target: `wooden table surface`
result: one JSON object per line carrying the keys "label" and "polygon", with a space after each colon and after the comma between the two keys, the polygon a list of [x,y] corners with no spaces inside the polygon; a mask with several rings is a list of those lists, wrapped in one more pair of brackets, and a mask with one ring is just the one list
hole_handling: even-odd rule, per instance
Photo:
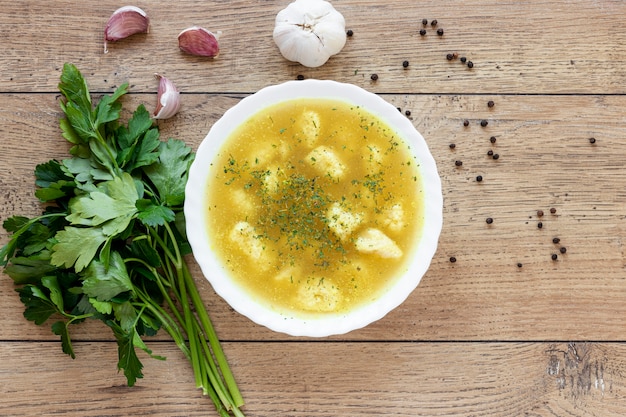
{"label": "wooden table surface", "polygon": [[[626,176],[624,172],[626,141],[626,3],[622,0],[384,0],[334,0],[354,33],[341,53],[314,70],[284,60],[271,39],[275,16],[289,1],[260,0],[172,1],[137,1],[151,18],[151,31],[111,45],[103,55],[102,34],[107,18],[121,3],[110,0],[1,1],[0,108],[0,219],[16,214],[36,215],[41,207],[32,194],[34,165],[67,155],[68,146],[60,136],[57,82],[64,62],[72,62],[84,73],[93,92],[108,93],[125,81],[131,85],[128,106],[144,103],[151,111],[156,103],[155,71],[173,80],[182,92],[183,108],[175,118],[158,122],[164,137],[179,137],[195,149],[216,120],[243,97],[269,85],[303,76],[352,83],[378,94],[402,110],[425,137],[438,165],[444,193],[444,224],[437,253],[420,285],[401,306],[373,325],[344,335],[321,339],[294,338],[268,331],[230,309],[213,291],[193,262],[192,269],[245,399],[246,416],[342,417],[370,416],[626,416]],[[108,329],[96,322],[75,328],[76,360],[63,354],[56,335],[27,321],[10,277],[0,275],[0,416],[213,416],[213,404],[196,389],[189,364],[168,337],[161,333],[148,342],[154,352],[168,357],[165,362],[145,358],[145,377],[130,389],[116,369],[118,347]],[[180,30],[195,24],[222,31],[220,57],[212,61],[181,54],[176,39]],[[426,36],[419,35],[423,19],[437,19],[444,36],[428,25]],[[445,56],[455,52],[475,63],[472,69]],[[7,234],[0,231],[0,244],[7,243]],[[495,160],[487,155],[490,149],[501,157]]]}

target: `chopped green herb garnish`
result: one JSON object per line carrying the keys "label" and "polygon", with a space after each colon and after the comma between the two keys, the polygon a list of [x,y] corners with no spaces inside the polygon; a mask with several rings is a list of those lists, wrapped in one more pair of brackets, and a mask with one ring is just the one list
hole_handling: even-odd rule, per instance
{"label": "chopped green herb garnish", "polygon": [[291,250],[301,250],[307,248],[311,248],[318,258],[324,258],[329,250],[344,251],[340,241],[330,232],[327,223],[326,213],[332,200],[325,192],[318,176],[310,178],[298,173],[284,173],[277,182],[276,188],[270,191],[263,184],[269,176],[274,175],[270,170],[252,171],[251,174],[256,181],[255,190],[261,201],[257,227],[265,232],[264,237],[273,240],[286,239]]}

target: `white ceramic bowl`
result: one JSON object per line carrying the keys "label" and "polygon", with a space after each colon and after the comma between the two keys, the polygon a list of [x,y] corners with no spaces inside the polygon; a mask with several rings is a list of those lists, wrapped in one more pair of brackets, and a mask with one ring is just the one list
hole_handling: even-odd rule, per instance
{"label": "white ceramic bowl", "polygon": [[[219,295],[233,308],[253,321],[275,331],[295,336],[321,337],[345,333],[365,326],[381,318],[401,304],[417,286],[428,268],[436,250],[442,225],[442,213],[443,201],[440,180],[435,162],[422,135],[414,128],[413,124],[392,105],[379,96],[354,85],[323,80],[303,80],[267,87],[243,99],[214,124],[198,149],[195,160],[191,167],[186,188],[185,212],[188,238],[196,260],[205,276]],[[251,296],[230,277],[211,249],[206,218],[206,192],[210,166],[224,142],[235,129],[251,116],[270,105],[296,98],[325,98],[341,100],[361,106],[391,126],[409,145],[416,157],[420,170],[425,203],[423,227],[420,239],[404,273],[373,302],[346,313],[325,314],[314,317],[300,318],[291,314],[285,315],[269,308]]]}

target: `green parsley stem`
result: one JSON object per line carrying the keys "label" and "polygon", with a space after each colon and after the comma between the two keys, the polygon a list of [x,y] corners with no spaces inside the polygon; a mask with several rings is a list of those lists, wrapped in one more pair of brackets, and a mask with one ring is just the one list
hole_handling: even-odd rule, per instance
{"label": "green parsley stem", "polygon": [[[217,400],[216,407],[221,408],[218,403],[222,404],[226,410],[232,411],[234,415],[243,417],[243,413],[239,409],[244,403],[243,398],[230,368],[214,328],[186,263],[183,258],[170,225],[166,223],[164,227],[168,239],[151,229],[151,237],[169,262],[162,262],[163,268],[163,276],[158,275],[157,284],[170,308],[178,321],[185,330],[188,340],[188,358],[191,362],[197,387],[202,388],[204,393],[210,396],[213,401]],[[179,302],[182,313],[177,309],[166,288],[163,281],[167,282],[168,286]],[[196,311],[194,316],[191,307]]]}
{"label": "green parsley stem", "polygon": [[208,339],[215,358],[218,364],[225,382],[232,397],[235,408],[241,407],[244,403],[243,398],[233,375],[214,328],[197,289],[193,283],[193,279],[185,264],[184,269],[184,278],[192,284],[189,285],[190,291],[190,296],[192,300],[198,316],[202,324],[205,335]]}
{"label": "green parsley stem", "polygon": [[68,318],[67,324],[68,326],[76,321],[80,321],[94,316],[95,315],[91,313],[80,315],[73,315],[63,312],[62,311],[62,315],[67,318]]}
{"label": "green parsley stem", "polygon": [[232,410],[235,415],[242,415],[238,409],[239,406],[235,404],[235,402],[232,397],[229,390],[226,386],[220,375],[220,372],[216,365],[214,359],[213,361],[214,356],[208,343],[204,335],[201,324],[196,321],[197,330],[201,346],[204,352],[203,363],[207,367],[206,374],[210,382],[209,388],[213,388],[227,410]]}
{"label": "green parsley stem", "polygon": [[203,364],[205,367],[205,375],[207,378],[207,387],[211,387],[219,397],[220,401],[225,405],[227,409],[230,409],[232,405],[232,399],[228,394],[228,392],[223,382],[220,378],[215,362],[211,360],[213,356],[202,331],[201,325],[196,321],[195,323],[201,346],[204,353]]}
{"label": "green parsley stem", "polygon": [[197,333],[194,331],[193,318],[189,303],[187,296],[186,284],[184,279],[182,279],[182,268],[177,264],[176,270],[179,280],[179,293],[182,306],[186,332],[189,340],[189,347],[191,354],[191,361],[195,376],[196,381],[196,385],[199,389],[203,387],[202,378],[202,371],[198,351]]}
{"label": "green parsley stem", "polygon": [[143,290],[138,290],[137,293],[143,304],[145,304],[147,308],[161,323],[166,332],[171,336],[175,343],[187,358],[190,358],[190,354],[184,338],[177,324],[172,319],[164,309],[153,301],[150,296],[143,292]]}
{"label": "green parsley stem", "polygon": [[[176,295],[179,300],[182,307],[182,317],[178,312],[177,319],[185,330],[188,339],[190,356],[189,357],[194,373],[195,381],[197,388],[203,388],[202,374],[203,374],[198,352],[197,334],[193,331],[194,327],[193,322],[194,318],[189,305],[185,280],[183,278],[182,266],[183,262],[181,254],[171,229],[166,222],[165,229],[173,242],[174,254],[169,248],[165,241],[156,231],[151,229],[152,236],[159,245],[161,249],[170,262],[162,262],[166,275],[169,279],[170,285],[175,275],[179,286],[171,285],[171,290],[177,289]],[[169,296],[160,282],[161,280],[157,278],[158,284],[167,300]],[[173,311],[177,311],[170,299],[170,307]],[[173,265],[176,271],[172,271],[170,265]]]}
{"label": "green parsley stem", "polygon": [[[123,261],[126,263],[131,262],[135,262],[140,263],[153,274],[156,283],[164,299],[178,323],[183,324],[183,319],[170,296],[170,292],[165,288],[164,281],[156,269],[143,260],[136,258],[127,258]],[[165,281],[170,287],[169,282]]]}
{"label": "green parsley stem", "polygon": [[[156,318],[160,320],[165,331],[172,337],[176,344],[185,356],[191,361],[192,359],[192,352],[185,342],[185,339],[179,328],[167,312],[158,305],[152,302],[152,299],[142,291],[138,291],[139,296],[145,304],[143,307],[149,310]],[[228,407],[225,408],[224,405],[228,406],[228,401],[225,405],[213,387],[207,383],[203,383],[203,392],[211,398],[221,416],[226,417],[230,417],[227,411]],[[210,361],[210,356],[207,356],[203,361]],[[240,413],[235,413],[236,416],[244,416]],[[194,327],[200,326],[196,321]],[[201,363],[202,361],[197,362]]]}
{"label": "green parsley stem", "polygon": [[[173,254],[164,240],[158,233],[155,229],[151,228],[150,233],[152,237],[159,245],[164,254],[168,257],[173,264],[177,267],[182,263],[182,257],[179,250],[178,246],[175,239],[173,244],[176,254]],[[172,236],[173,234],[171,229],[168,224],[164,224],[169,235]]]}

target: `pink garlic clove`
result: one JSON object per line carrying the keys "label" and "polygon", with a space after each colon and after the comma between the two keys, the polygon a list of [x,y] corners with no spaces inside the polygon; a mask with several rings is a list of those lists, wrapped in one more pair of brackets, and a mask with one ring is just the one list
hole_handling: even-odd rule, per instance
{"label": "pink garlic clove", "polygon": [[140,8],[133,6],[125,6],[118,9],[112,14],[107,23],[104,32],[104,53],[108,53],[107,42],[111,41],[112,42],[120,40],[137,33],[148,33],[149,29],[149,19],[146,13]]}
{"label": "pink garlic clove", "polygon": [[215,58],[219,55],[219,46],[218,39],[222,32],[213,33],[199,26],[194,26],[184,30],[178,35],[179,47],[183,52],[193,55]]}
{"label": "pink garlic clove", "polygon": [[157,98],[157,104],[153,116],[154,119],[166,119],[175,115],[179,110],[181,105],[180,100],[180,93],[174,84],[168,79],[156,73],[155,75],[159,81],[159,84]]}

